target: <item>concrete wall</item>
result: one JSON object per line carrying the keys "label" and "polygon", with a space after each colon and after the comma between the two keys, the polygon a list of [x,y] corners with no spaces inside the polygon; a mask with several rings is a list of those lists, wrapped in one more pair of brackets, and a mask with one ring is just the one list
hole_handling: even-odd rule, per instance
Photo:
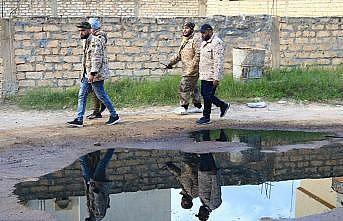
{"label": "concrete wall", "polygon": [[[233,157],[236,153],[226,153],[214,154],[217,164],[220,169],[222,175],[222,186],[235,185],[258,184],[268,181],[275,181],[295,179],[318,178],[337,176],[343,175],[343,163],[341,145],[336,147],[325,147],[318,149],[297,149],[281,153],[264,153],[255,148],[246,151],[240,152],[241,156],[239,160]],[[107,172],[110,180],[115,182],[111,193],[132,192],[142,190],[180,188],[180,184],[175,179],[169,172],[161,168],[165,162],[171,161],[177,164],[181,164],[182,156],[179,152],[171,151],[131,151],[116,153],[108,168]],[[16,192],[21,200],[44,199],[59,197],[74,196],[79,196],[84,194],[79,162],[77,162],[64,169],[42,177],[38,182],[27,182],[16,185]]]}
{"label": "concrete wall", "polygon": [[207,16],[216,15],[225,15],[229,16],[236,15],[254,15],[265,14],[277,16],[298,17],[313,17],[336,16],[342,16],[343,14],[342,7],[343,9],[343,0],[279,0],[275,1],[271,0],[240,0],[236,1],[222,0],[207,0]]}

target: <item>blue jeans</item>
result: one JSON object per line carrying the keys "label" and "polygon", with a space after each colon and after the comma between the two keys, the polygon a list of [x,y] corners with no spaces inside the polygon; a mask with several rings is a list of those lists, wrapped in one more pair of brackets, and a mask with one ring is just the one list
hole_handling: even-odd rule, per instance
{"label": "blue jeans", "polygon": [[111,116],[115,117],[117,114],[113,104],[108,95],[105,91],[104,88],[104,81],[97,81],[92,83],[92,84],[88,83],[88,82],[87,78],[83,78],[81,81],[78,97],[77,118],[79,121],[83,121],[83,117],[85,113],[87,98],[88,94],[90,93],[92,88],[95,93],[97,97],[106,107],[109,111],[111,115]]}
{"label": "blue jeans", "polygon": [[216,105],[218,107],[223,107],[227,104],[226,103],[215,96],[216,88],[213,84],[213,81],[208,81],[202,80],[201,83],[201,95],[203,96],[204,102],[203,116],[208,119],[210,119],[211,110],[212,104]]}
{"label": "blue jeans", "polygon": [[82,174],[86,182],[89,182],[91,178],[96,181],[106,181],[106,168],[111,159],[114,152],[114,149],[108,149],[105,154],[103,158],[99,160],[96,165],[92,165],[94,169],[91,168],[91,165],[89,165],[89,159],[88,154],[84,155],[83,156],[79,158]]}

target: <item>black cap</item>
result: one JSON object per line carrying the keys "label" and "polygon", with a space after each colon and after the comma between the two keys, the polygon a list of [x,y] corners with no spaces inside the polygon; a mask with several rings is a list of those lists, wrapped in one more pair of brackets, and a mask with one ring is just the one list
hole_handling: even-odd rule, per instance
{"label": "black cap", "polygon": [[199,31],[202,33],[206,31],[207,30],[213,30],[212,26],[208,24],[203,24],[200,29]]}
{"label": "black cap", "polygon": [[91,29],[91,24],[89,22],[85,21],[83,22],[82,22],[77,25],[76,26],[76,27],[86,29]]}
{"label": "black cap", "polygon": [[186,21],[184,24],[184,26],[188,27],[193,30],[194,30],[195,24],[192,22]]}

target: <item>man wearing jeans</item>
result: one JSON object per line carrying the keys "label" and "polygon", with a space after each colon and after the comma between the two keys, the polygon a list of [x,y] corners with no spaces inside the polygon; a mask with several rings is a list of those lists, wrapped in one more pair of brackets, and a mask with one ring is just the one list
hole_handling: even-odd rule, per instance
{"label": "man wearing jeans", "polygon": [[226,103],[215,96],[215,92],[220,80],[223,78],[224,66],[224,48],[223,41],[213,33],[213,28],[208,24],[203,24],[200,29],[203,41],[200,50],[199,77],[201,81],[201,94],[204,100],[204,105],[203,116],[195,122],[198,124],[206,124],[210,123],[210,118],[212,103],[220,108],[220,117],[224,117],[230,106],[230,104]]}
{"label": "man wearing jeans", "polygon": [[76,26],[80,29],[79,30],[81,39],[85,39],[83,50],[83,60],[82,58],[83,69],[80,88],[78,96],[78,100],[77,117],[72,121],[66,123],[73,127],[83,127],[83,119],[85,112],[87,97],[92,88],[98,99],[104,104],[111,114],[109,119],[105,124],[110,125],[116,124],[119,120],[119,116],[116,111],[108,95],[104,89],[104,80],[109,77],[109,73],[107,55],[106,46],[100,38],[91,34],[91,25],[87,22],[83,22]]}
{"label": "man wearing jeans", "polygon": [[109,197],[111,190],[112,182],[106,178],[106,169],[111,159],[115,149],[107,149],[105,154],[101,157],[100,150],[83,156],[79,158],[83,178],[85,186],[85,192],[86,194],[89,217],[84,220],[87,221],[98,221],[103,219],[106,215],[106,211],[110,206],[110,197]]}

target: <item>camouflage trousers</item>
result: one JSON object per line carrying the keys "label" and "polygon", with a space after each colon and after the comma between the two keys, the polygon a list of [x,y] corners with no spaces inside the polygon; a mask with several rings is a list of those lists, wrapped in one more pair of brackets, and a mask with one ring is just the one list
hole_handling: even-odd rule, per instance
{"label": "camouflage trousers", "polygon": [[180,104],[181,106],[186,105],[190,104],[189,103],[190,98],[192,98],[193,104],[201,104],[201,99],[197,82],[198,81],[198,77],[189,77],[183,76],[180,82],[179,89]]}

